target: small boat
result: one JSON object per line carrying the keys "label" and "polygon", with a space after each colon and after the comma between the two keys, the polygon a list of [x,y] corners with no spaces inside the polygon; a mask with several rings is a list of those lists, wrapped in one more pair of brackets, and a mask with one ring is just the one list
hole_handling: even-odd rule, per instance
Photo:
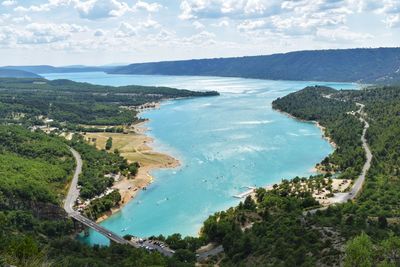
{"label": "small boat", "polygon": [[128,229],[126,228],[124,228],[120,231],[124,232]]}

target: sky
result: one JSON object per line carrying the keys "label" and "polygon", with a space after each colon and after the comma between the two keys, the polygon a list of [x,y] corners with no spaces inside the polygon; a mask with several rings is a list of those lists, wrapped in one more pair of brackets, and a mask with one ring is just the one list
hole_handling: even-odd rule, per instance
{"label": "sky", "polygon": [[269,54],[301,50],[370,47],[400,47],[400,0],[296,0],[288,1],[266,0],[25,0],[0,0],[0,65],[31,65],[46,64],[58,66],[67,65],[92,65],[121,64],[170,60],[240,56]]}

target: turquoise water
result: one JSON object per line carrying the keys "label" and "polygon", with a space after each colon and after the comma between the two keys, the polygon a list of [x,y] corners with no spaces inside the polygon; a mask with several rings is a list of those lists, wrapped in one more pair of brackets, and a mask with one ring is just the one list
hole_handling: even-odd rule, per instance
{"label": "turquoise water", "polygon": [[[356,84],[311,82],[275,81],[234,78],[206,77],[109,75],[102,73],[71,73],[69,74],[48,74],[43,76],[50,79],[62,78],[99,84],[114,85],[134,84],[167,86],[197,90],[219,90],[222,96],[169,101],[163,103],[161,109],[145,112],[140,115],[149,119],[150,134],[156,140],[153,146],[158,151],[164,151],[176,157],[182,163],[180,168],[153,171],[155,181],[117,214],[102,223],[103,226],[123,235],[128,233],[136,236],[167,235],[178,232],[184,235],[197,235],[202,223],[210,214],[238,204],[239,200],[232,195],[246,191],[245,186],[263,186],[279,182],[283,178],[289,178],[299,175],[311,175],[313,166],[333,151],[332,147],[322,138],[320,130],[313,124],[297,121],[271,109],[271,101],[309,85],[321,84],[344,89],[356,88]],[[107,244],[107,239],[92,231],[89,237],[83,240],[91,244]]]}

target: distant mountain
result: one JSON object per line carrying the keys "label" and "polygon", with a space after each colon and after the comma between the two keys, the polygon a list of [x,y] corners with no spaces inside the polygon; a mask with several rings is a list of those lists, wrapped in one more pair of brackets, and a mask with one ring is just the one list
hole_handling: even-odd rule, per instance
{"label": "distant mountain", "polygon": [[10,69],[0,68],[0,78],[41,78],[41,76],[31,72],[20,70]]}
{"label": "distant mountain", "polygon": [[48,65],[39,65],[35,66],[6,66],[2,68],[7,69],[12,69],[26,71],[38,74],[49,73],[61,73],[82,72],[87,72],[106,71],[110,71],[113,67],[104,66],[100,67],[95,67],[78,65],[72,66],[60,67],[56,67]]}
{"label": "distant mountain", "polygon": [[232,58],[223,58],[177,61],[132,64],[124,67],[117,67],[108,71],[111,74],[149,74],[172,75],[190,75],[236,77],[267,79],[278,80],[304,80],[340,82],[389,83],[400,81],[400,48],[378,48],[374,49],[355,49],[300,51],[281,54],[276,54],[264,56],[255,56]]}

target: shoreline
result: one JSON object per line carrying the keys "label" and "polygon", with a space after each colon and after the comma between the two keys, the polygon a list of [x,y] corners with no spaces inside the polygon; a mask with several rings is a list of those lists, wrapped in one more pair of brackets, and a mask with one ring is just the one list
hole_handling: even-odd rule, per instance
{"label": "shoreline", "polygon": [[322,126],[318,121],[310,120],[306,120],[298,118],[292,115],[291,114],[281,110],[280,109],[272,108],[274,110],[284,115],[293,119],[301,122],[312,123],[316,125],[321,131],[322,133],[322,137],[326,140],[327,140],[330,145],[335,149],[337,149],[338,146],[337,145],[330,137],[326,135],[326,127]]}
{"label": "shoreline", "polygon": [[[311,123],[315,124],[315,126],[319,128],[322,133],[322,138],[324,139],[330,144],[334,151],[338,148],[337,144],[333,141],[331,137],[329,137],[326,133],[326,127],[322,126],[318,121],[312,120],[306,120],[298,118],[286,112],[276,108],[271,108],[274,110],[292,119],[302,122]],[[325,174],[325,173],[320,167],[320,162],[310,169],[311,172],[314,172],[318,174]]]}
{"label": "shoreline", "polygon": [[[138,162],[140,165],[138,172],[135,177],[129,178],[122,175],[120,180],[115,181],[111,189],[118,190],[121,196],[121,202],[116,206],[112,208],[96,220],[97,224],[106,220],[113,215],[121,211],[130,201],[134,200],[138,193],[146,190],[146,187],[153,183],[154,179],[151,173],[153,170],[176,168],[181,165],[180,161],[172,156],[165,153],[156,151],[151,145],[155,139],[145,134],[150,130],[145,126],[149,121],[147,118],[146,120],[132,125],[129,130],[129,133],[119,137],[124,140],[132,139],[120,149],[121,156],[128,160],[128,162]],[[96,135],[112,136],[117,135],[112,133],[101,133]],[[157,109],[161,108],[159,102],[153,109]]]}

